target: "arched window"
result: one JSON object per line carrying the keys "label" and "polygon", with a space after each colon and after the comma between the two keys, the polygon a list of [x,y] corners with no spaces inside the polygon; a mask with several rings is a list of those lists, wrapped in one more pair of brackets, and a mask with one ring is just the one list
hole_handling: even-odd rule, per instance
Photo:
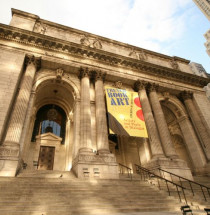
{"label": "arched window", "polygon": [[50,104],[42,107],[41,107],[37,113],[32,136],[32,142],[34,142],[36,141],[36,137],[37,135],[46,133],[50,132],[62,138],[62,143],[64,143],[65,135],[66,115],[63,109],[56,105]]}

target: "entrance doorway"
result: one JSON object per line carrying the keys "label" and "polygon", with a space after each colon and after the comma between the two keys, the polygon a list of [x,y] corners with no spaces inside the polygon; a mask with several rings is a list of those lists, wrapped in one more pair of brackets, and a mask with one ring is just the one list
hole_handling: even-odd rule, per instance
{"label": "entrance doorway", "polygon": [[54,159],[55,151],[55,147],[41,146],[40,149],[38,164],[38,169],[41,170],[53,170]]}

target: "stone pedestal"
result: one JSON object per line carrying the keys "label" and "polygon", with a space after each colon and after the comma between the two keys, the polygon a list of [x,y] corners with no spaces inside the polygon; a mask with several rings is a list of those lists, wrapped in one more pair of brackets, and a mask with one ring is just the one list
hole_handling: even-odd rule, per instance
{"label": "stone pedestal", "polygon": [[15,176],[19,161],[19,145],[2,145],[0,151],[0,176],[10,177],[14,177]]}
{"label": "stone pedestal", "polygon": [[100,155],[94,154],[81,154],[80,152],[74,160],[72,169],[78,178],[86,178],[105,179],[118,179],[119,177],[118,168],[118,164],[116,163],[116,159],[114,155],[115,154],[98,154]]}
{"label": "stone pedestal", "polygon": [[[151,170],[155,170],[155,173],[159,175],[160,175],[158,168],[160,168],[167,171],[175,174],[181,176],[190,180],[194,180],[190,169],[187,165],[186,162],[180,159],[159,158],[158,158],[154,158],[156,159],[151,159],[148,163],[144,165],[144,167]],[[169,174],[165,173],[165,174],[161,176],[164,177],[167,179],[171,180],[171,178]],[[178,180],[177,176],[172,179],[174,180]]]}

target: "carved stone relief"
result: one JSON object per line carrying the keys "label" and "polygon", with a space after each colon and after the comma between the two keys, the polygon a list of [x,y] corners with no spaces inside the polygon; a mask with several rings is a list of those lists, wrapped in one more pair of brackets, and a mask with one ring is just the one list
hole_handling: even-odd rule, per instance
{"label": "carved stone relief", "polygon": [[34,31],[35,32],[42,34],[45,34],[47,29],[47,26],[40,22],[38,22],[35,24]]}
{"label": "carved stone relief", "polygon": [[102,45],[101,42],[97,39],[91,40],[93,39],[88,38],[88,36],[84,35],[83,36],[80,40],[81,44],[89,47],[98,49],[102,49]]}
{"label": "carved stone relief", "polygon": [[170,63],[173,69],[177,69],[175,70],[179,69],[179,66],[177,62],[173,59],[170,61]]}
{"label": "carved stone relief", "polygon": [[129,54],[129,56],[139,60],[147,60],[148,57],[147,56],[142,49],[140,52],[138,52],[133,49],[132,49]]}
{"label": "carved stone relief", "polygon": [[118,81],[114,83],[113,86],[120,89],[123,89],[123,85],[121,81]]}
{"label": "carved stone relief", "polygon": [[56,71],[56,78],[60,80],[61,80],[64,72],[64,70],[60,68],[59,67]]}
{"label": "carved stone relief", "polygon": [[205,90],[207,98],[210,100],[210,83],[208,83],[208,85],[203,88]]}

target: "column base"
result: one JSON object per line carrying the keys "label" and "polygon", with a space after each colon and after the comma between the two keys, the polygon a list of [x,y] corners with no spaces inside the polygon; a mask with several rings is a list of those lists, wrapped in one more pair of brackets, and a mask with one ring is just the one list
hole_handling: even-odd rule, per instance
{"label": "column base", "polygon": [[[159,175],[160,174],[158,168],[160,168],[167,171],[175,174],[181,176],[190,180],[194,180],[190,169],[187,165],[185,161],[180,159],[174,159],[164,158],[160,157],[162,158],[152,158],[144,167],[151,170],[155,170],[155,173]],[[169,174],[165,173],[165,178],[171,180],[171,178]],[[178,180],[178,178],[177,177],[173,177],[173,180]]]}
{"label": "column base", "polygon": [[83,154],[79,153],[73,161],[73,166],[72,168],[74,172],[78,178],[82,178],[109,179],[119,179],[118,164],[116,163],[116,159],[114,155],[109,153],[110,154],[99,154],[97,155],[93,153],[92,154],[88,153],[87,154],[81,153]]}
{"label": "column base", "polygon": [[19,145],[15,144],[10,144],[12,145],[6,145],[0,146],[0,176],[10,177],[14,177],[16,174],[18,168],[19,160]]}

